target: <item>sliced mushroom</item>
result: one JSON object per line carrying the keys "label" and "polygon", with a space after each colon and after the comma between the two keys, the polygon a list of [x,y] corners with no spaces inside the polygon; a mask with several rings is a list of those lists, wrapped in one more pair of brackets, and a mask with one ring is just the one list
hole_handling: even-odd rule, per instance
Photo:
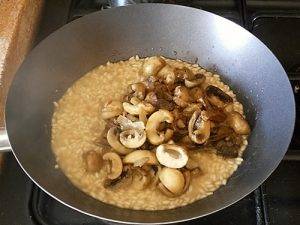
{"label": "sliced mushroom", "polygon": [[143,122],[141,121],[137,121],[133,122],[133,121],[124,116],[120,115],[117,119],[116,121],[120,126],[122,130],[135,129],[141,130],[145,129],[145,126]]}
{"label": "sliced mushroom", "polygon": [[146,188],[151,182],[151,178],[149,173],[143,169],[138,167],[133,169],[133,182],[134,184],[133,188],[140,190],[142,190]]}
{"label": "sliced mushroom", "polygon": [[231,112],[233,113],[228,114],[227,118],[227,122],[228,124],[237,134],[246,135],[250,133],[250,127],[248,123],[243,117],[240,113],[236,112]]}
{"label": "sliced mushroom", "polygon": [[165,187],[162,183],[158,183],[158,185],[157,186],[160,191],[165,195],[172,198],[178,196],[174,194]]}
{"label": "sliced mushroom", "polygon": [[165,84],[174,84],[175,82],[176,77],[174,72],[174,68],[173,68],[169,65],[165,65],[157,74],[158,77],[162,79]]}
{"label": "sliced mushroom", "polygon": [[145,59],[142,70],[144,75],[147,76],[149,76],[156,75],[159,70],[166,64],[165,60],[160,57],[155,56],[153,57],[152,57]]}
{"label": "sliced mushroom", "polygon": [[159,179],[166,189],[172,193],[176,195],[180,195],[183,191],[185,185],[185,181],[184,176],[180,171],[176,169],[166,167],[162,169],[159,174]]}
{"label": "sliced mushroom", "polygon": [[202,103],[203,101],[203,92],[201,88],[199,87],[195,87],[190,90],[190,95],[192,98],[194,102]]}
{"label": "sliced mushroom", "polygon": [[183,147],[173,144],[161,144],[163,145],[159,145],[156,150],[156,156],[159,162],[163,165],[170,168],[181,168],[185,166],[187,164],[188,160],[188,156],[186,151]]}
{"label": "sliced mushroom", "polygon": [[144,102],[139,102],[138,104],[134,105],[127,102],[124,102],[123,105],[124,110],[128,113],[132,115],[138,115],[142,113],[140,112],[144,112],[148,114],[153,112],[155,109],[150,103]]}
{"label": "sliced mushroom", "polygon": [[129,164],[134,164],[135,166],[152,165],[158,165],[158,162],[156,158],[155,153],[148,150],[136,150],[129,154],[125,156],[125,157],[123,160],[124,163]]}
{"label": "sliced mushroom", "polygon": [[107,161],[107,168],[108,172],[107,177],[110,179],[114,179],[118,178],[121,174],[123,169],[123,166],[122,161],[119,155],[113,152],[108,152],[103,155],[103,160]]}
{"label": "sliced mushroom", "polygon": [[156,92],[150,92],[146,95],[145,100],[145,101],[149,103],[154,106],[157,104],[158,99],[156,94],[154,93]]}
{"label": "sliced mushroom", "polygon": [[152,144],[157,145],[158,145],[166,141],[171,138],[171,134],[173,134],[173,132],[171,129],[167,129],[166,132],[159,132],[158,129],[160,124],[164,122],[171,123],[173,122],[174,118],[171,112],[161,109],[151,115],[148,120],[146,126],[146,131],[147,137]]}
{"label": "sliced mushroom", "polygon": [[182,194],[186,192],[187,192],[187,191],[189,188],[191,180],[191,172],[187,170],[186,169],[183,173],[184,178],[185,180],[185,184],[183,189]]}
{"label": "sliced mushroom", "polygon": [[193,80],[187,79],[189,78],[185,79],[185,86],[189,88],[195,87],[200,85],[205,81],[206,77],[202,74],[196,74],[195,73],[194,78]]}
{"label": "sliced mushroom", "polygon": [[190,98],[189,92],[187,88],[183,86],[177,86],[174,91],[174,95],[173,100],[178,106],[182,107],[186,107],[189,103],[191,100],[191,96]]}
{"label": "sliced mushroom", "polygon": [[111,127],[113,128],[110,128],[107,134],[107,140],[109,144],[114,150],[120,154],[124,155],[128,154],[134,150],[127,148],[120,143],[119,138],[119,133],[116,127]]}
{"label": "sliced mushroom", "polygon": [[103,165],[103,162],[101,154],[95,151],[95,150],[91,150],[83,154],[83,158],[85,165],[86,171],[90,173],[94,173],[100,170]]}
{"label": "sliced mushroom", "polygon": [[119,115],[122,114],[123,110],[123,107],[121,102],[119,101],[113,100],[115,101],[110,101],[105,104],[101,112],[101,117],[104,119],[109,119]]}
{"label": "sliced mushroom", "polygon": [[222,110],[218,109],[210,109],[208,110],[207,111],[207,115],[210,121],[212,121],[218,123],[224,122],[226,120],[227,116]]}
{"label": "sliced mushroom", "polygon": [[210,121],[209,121],[205,111],[195,111],[192,116],[189,122],[188,128],[189,134],[190,139],[194,142],[198,144],[202,144],[206,142],[209,139],[210,135]]}
{"label": "sliced mushroom", "polygon": [[183,115],[187,117],[191,117],[194,112],[199,110],[201,109],[201,105],[199,104],[193,103],[191,104],[190,104],[182,111]]}
{"label": "sliced mushroom", "polygon": [[104,181],[104,185],[103,183],[104,188],[108,188],[113,189],[121,187],[127,187],[132,183],[133,179],[132,172],[130,168],[128,168],[125,166],[120,176],[114,179],[112,179],[106,178]]}
{"label": "sliced mushroom", "polygon": [[224,92],[219,88],[215,86],[209,85],[205,90],[206,96],[209,102],[213,105],[219,108],[223,108],[227,105],[233,102],[233,100],[229,95]]}
{"label": "sliced mushroom", "polygon": [[134,92],[133,95],[134,96],[141,100],[144,100],[146,92],[146,88],[145,84],[144,84],[140,82],[141,83],[136,83],[131,85],[131,90]]}
{"label": "sliced mushroom", "polygon": [[122,144],[123,145],[128,148],[137,148],[141,146],[145,143],[146,139],[146,133],[144,130],[134,129],[127,129],[129,130],[122,131],[120,134],[120,141]]}
{"label": "sliced mushroom", "polygon": [[181,68],[182,69],[178,68],[175,68],[174,71],[176,77],[181,80],[189,79],[193,79],[194,77],[194,75],[191,70],[185,67]]}

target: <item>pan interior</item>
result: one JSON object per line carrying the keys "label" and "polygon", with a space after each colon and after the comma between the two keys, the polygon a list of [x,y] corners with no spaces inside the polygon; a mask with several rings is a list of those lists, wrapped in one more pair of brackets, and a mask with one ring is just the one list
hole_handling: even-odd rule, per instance
{"label": "pan interior", "polygon": [[[60,201],[78,210],[93,216],[110,220],[131,223],[143,223],[174,222],[203,216],[230,205],[250,192],[266,179],[279,163],[286,151],[292,135],[295,115],[295,108],[292,91],[285,72],[275,56],[257,39],[245,30],[225,19],[204,11],[180,6],[157,4],[143,4],[127,7],[122,7],[94,13],[77,20],[60,29],[38,45],[29,55],[17,73],[10,89],[6,107],[6,124],[13,152],[27,174],[45,191]],[[248,147],[244,155],[244,162],[229,180],[226,186],[222,187],[211,196],[187,206],[178,209],[155,212],[136,211],[118,208],[105,204],[86,195],[73,186],[60,171],[54,169],[55,161],[50,147],[51,129],[51,119],[53,111],[53,102],[58,100],[72,83],[96,66],[105,62],[126,59],[137,54],[142,57],[154,55],[163,55],[170,58],[178,58],[193,63],[197,62],[205,68],[215,71],[221,75],[226,83],[230,85],[244,106],[247,117],[250,122],[252,129]]]}

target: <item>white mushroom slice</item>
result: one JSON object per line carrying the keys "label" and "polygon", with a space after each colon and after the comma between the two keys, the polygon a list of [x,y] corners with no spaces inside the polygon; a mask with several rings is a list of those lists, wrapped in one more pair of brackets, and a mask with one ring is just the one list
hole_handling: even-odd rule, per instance
{"label": "white mushroom slice", "polygon": [[137,148],[141,146],[145,143],[146,139],[146,133],[144,130],[130,129],[128,130],[122,131],[120,134],[120,141],[122,144],[123,145],[128,148]]}
{"label": "white mushroom slice", "polygon": [[162,79],[165,84],[174,84],[176,77],[174,72],[174,68],[169,65],[167,65],[163,67],[157,74],[158,77]]}
{"label": "white mushroom slice", "polygon": [[149,76],[156,75],[157,73],[166,63],[161,57],[155,57],[157,56],[153,57],[152,57],[145,59],[142,70],[144,75]]}
{"label": "white mushroom slice", "polygon": [[159,162],[163,165],[170,168],[181,168],[185,166],[187,164],[188,160],[188,156],[186,151],[183,147],[173,144],[163,144],[159,146],[158,146],[156,150],[156,156]]}
{"label": "white mushroom slice", "polygon": [[206,114],[206,111],[201,111],[201,112],[198,110],[194,112],[189,122],[188,127],[189,136],[192,141],[198,144],[202,144],[206,142],[209,138],[210,136],[210,132],[211,124]]}
{"label": "white mushroom slice", "polygon": [[172,131],[169,129],[165,132],[167,133],[161,132],[158,131],[158,130],[160,123],[164,122],[171,123],[173,122],[174,118],[172,114],[172,113],[167,110],[159,109],[161,110],[159,110],[151,115],[148,120],[146,125],[146,129],[147,137],[152,144],[157,145],[158,145],[171,138],[170,136]]}
{"label": "white mushroom slice", "polygon": [[119,135],[117,129],[118,128],[113,127],[111,128],[110,128],[107,134],[107,140],[109,144],[114,150],[120,154],[124,155],[128,154],[134,150],[127,148],[120,143],[119,140]]}
{"label": "white mushroom slice", "polygon": [[103,160],[107,161],[108,162],[107,167],[108,165],[108,173],[107,177],[110,179],[115,179],[121,175],[123,168],[122,160],[121,159],[119,155],[113,152],[109,152],[103,155]]}
{"label": "white mushroom slice", "polygon": [[229,125],[237,134],[246,135],[250,133],[250,127],[248,123],[243,117],[240,113],[236,112],[231,112],[233,113],[228,114],[227,118],[227,122]]}
{"label": "white mushroom slice", "polygon": [[109,119],[119,115],[123,112],[123,107],[121,102],[119,101],[113,100],[115,101],[110,101],[105,104],[101,112],[101,117],[104,119]]}
{"label": "white mushroom slice", "polygon": [[124,110],[128,113],[132,115],[139,115],[142,111],[148,113],[146,114],[152,113],[155,109],[150,103],[142,102],[139,103],[135,105],[131,104],[127,102],[124,102],[123,105]]}
{"label": "white mushroom slice", "polygon": [[184,188],[185,184],[185,180],[183,175],[180,171],[176,169],[166,167],[162,169],[159,174],[159,179],[164,186],[171,192],[176,195],[177,195],[181,194]]}
{"label": "white mushroom slice", "polygon": [[116,122],[120,125],[122,130],[135,129],[141,130],[145,129],[145,126],[143,122],[141,121],[132,122],[131,120],[124,116],[120,115],[117,119]]}
{"label": "white mushroom slice", "polygon": [[139,165],[137,166],[150,165],[158,165],[158,162],[156,158],[155,153],[148,150],[136,150],[129,154],[125,156],[125,157],[123,160],[124,163],[129,164],[135,164],[140,163],[143,161],[144,161],[143,165]]}

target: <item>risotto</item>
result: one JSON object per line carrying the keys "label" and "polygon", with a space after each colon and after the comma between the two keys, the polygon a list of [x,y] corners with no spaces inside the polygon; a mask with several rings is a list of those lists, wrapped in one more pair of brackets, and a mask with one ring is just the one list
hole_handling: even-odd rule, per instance
{"label": "risotto", "polygon": [[157,56],[142,59],[137,56],[124,61],[102,65],[89,72],[72,85],[58,102],[54,102],[55,108],[52,120],[52,147],[58,166],[75,186],[87,194],[103,202],[124,208],[140,210],[159,210],[170,209],[186,205],[210,195],[222,185],[226,185],[228,179],[243,161],[242,154],[246,147],[250,128],[244,116],[243,107],[229,87],[221,81],[220,76],[207,71],[198,65]]}

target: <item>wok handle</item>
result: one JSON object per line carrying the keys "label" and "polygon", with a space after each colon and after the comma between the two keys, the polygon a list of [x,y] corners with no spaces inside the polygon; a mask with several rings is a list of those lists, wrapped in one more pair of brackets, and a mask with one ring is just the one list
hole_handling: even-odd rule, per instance
{"label": "wok handle", "polygon": [[11,147],[8,137],[6,129],[2,127],[1,129],[0,127],[0,153],[2,152],[6,152],[11,151]]}

